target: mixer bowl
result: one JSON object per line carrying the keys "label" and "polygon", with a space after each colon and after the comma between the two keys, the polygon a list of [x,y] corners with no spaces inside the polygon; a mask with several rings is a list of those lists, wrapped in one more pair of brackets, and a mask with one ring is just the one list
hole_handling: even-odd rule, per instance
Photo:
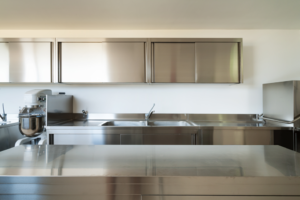
{"label": "mixer bowl", "polygon": [[19,129],[22,135],[24,135],[28,137],[32,137],[40,135],[43,132],[45,123],[45,116],[43,115],[19,115]]}

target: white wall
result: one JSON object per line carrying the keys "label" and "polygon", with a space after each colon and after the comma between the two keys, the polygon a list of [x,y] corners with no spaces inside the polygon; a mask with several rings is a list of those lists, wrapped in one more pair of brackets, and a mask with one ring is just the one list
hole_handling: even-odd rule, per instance
{"label": "white wall", "polygon": [[178,37],[187,38],[191,37],[208,38],[243,38],[244,46],[244,83],[235,85],[221,84],[185,84],[119,85],[77,85],[55,84],[0,84],[0,103],[5,103],[7,113],[18,113],[18,106],[23,106],[23,95],[27,90],[42,88],[52,89],[54,93],[63,92],[74,95],[75,99],[74,111],[79,113],[82,109],[86,109],[91,113],[140,113],[147,112],[153,103],[157,103],[155,109],[157,113],[262,113],[262,83],[290,80],[300,80],[300,30],[127,30],[98,30],[100,31],[91,30],[0,30],[0,37],[87,37],[174,37]]}

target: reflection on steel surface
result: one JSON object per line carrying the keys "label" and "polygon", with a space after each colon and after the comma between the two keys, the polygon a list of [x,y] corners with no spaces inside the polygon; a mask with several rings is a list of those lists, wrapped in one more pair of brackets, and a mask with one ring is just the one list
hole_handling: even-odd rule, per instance
{"label": "reflection on steel surface", "polygon": [[12,82],[51,82],[51,58],[52,60],[51,53],[51,42],[40,42],[36,43],[32,42],[9,42],[8,47],[9,45],[9,58],[10,62],[9,69],[9,81]]}
{"label": "reflection on steel surface", "polygon": [[9,62],[10,64],[9,57],[9,47],[7,42],[3,43],[1,41],[0,46],[0,82],[9,82]]}
{"label": "reflection on steel surface", "polygon": [[233,43],[223,43],[196,43],[196,62],[197,78],[196,82],[201,83],[238,83],[239,81],[239,48],[237,42]]}
{"label": "reflection on steel surface", "polygon": [[154,43],[154,82],[159,83],[159,82],[168,83],[195,83],[195,43],[177,43]]}
{"label": "reflection on steel surface", "polygon": [[[300,176],[300,155],[294,152],[278,146],[146,146],[109,146],[67,146],[20,146],[0,154],[0,175],[46,176],[126,176],[130,177],[151,176],[257,176],[275,177],[286,176]],[[35,158],[30,162],[23,158],[25,156]]]}
{"label": "reflection on steel surface", "polygon": [[273,196],[282,196],[286,195],[297,199],[300,195],[300,171],[299,167],[300,155],[294,152],[278,146],[20,146],[0,153],[0,199],[24,199],[24,196],[28,198],[46,200],[53,199],[58,200],[73,199],[77,200],[81,199],[128,200],[139,200],[146,195],[189,196],[203,195],[208,196],[237,196],[241,198],[254,195],[263,199],[262,195]]}

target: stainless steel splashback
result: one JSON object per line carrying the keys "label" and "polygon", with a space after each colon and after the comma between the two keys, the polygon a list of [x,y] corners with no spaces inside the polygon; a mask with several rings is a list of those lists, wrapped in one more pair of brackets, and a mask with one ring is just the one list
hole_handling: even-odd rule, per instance
{"label": "stainless steel splashback", "polygon": [[46,102],[46,113],[47,111],[46,125],[50,125],[55,123],[67,121],[73,119],[73,96],[71,95],[47,95]]}
{"label": "stainless steel splashback", "polygon": [[[284,81],[286,82],[269,83],[263,85],[263,111],[264,117],[267,117],[287,121],[292,121],[300,115],[300,81]],[[294,123],[294,127],[300,127],[300,119]]]}

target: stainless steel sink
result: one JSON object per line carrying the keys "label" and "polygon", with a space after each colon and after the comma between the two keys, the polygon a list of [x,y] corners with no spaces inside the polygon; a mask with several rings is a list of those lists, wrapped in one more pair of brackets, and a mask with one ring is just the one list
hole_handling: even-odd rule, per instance
{"label": "stainless steel sink", "polygon": [[139,126],[171,126],[169,127],[176,126],[193,126],[193,124],[189,122],[183,121],[149,121],[147,125],[146,121],[110,121],[103,124],[101,125],[104,126],[133,126],[131,127]]}
{"label": "stainless steel sink", "polygon": [[107,122],[101,125],[104,126],[146,126],[146,122],[144,121],[111,121]]}
{"label": "stainless steel sink", "polygon": [[152,126],[190,126],[194,125],[190,123],[185,121],[152,121],[147,123],[149,124],[147,125]]}
{"label": "stainless steel sink", "polygon": [[7,124],[7,122],[0,121],[0,126],[3,125]]}

